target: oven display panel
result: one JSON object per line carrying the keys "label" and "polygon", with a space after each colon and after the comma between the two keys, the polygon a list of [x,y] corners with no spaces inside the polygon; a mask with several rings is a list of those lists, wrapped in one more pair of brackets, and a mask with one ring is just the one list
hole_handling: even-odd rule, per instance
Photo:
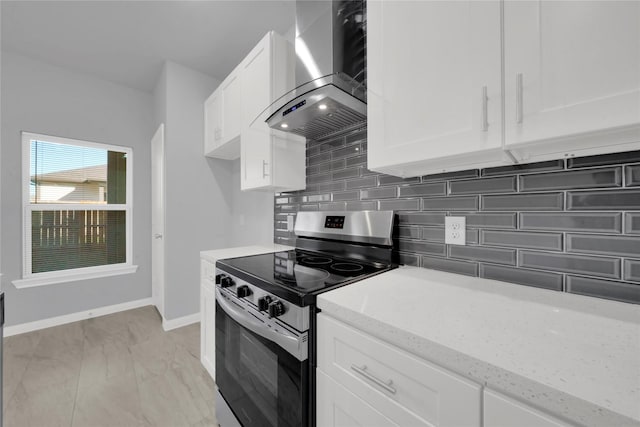
{"label": "oven display panel", "polygon": [[342,229],[344,228],[344,224],[345,216],[326,216],[325,223],[325,228],[336,229]]}

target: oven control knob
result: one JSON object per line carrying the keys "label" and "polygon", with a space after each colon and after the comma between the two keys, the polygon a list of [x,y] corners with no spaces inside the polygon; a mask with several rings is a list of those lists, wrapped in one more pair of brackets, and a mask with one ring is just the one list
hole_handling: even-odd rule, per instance
{"label": "oven control knob", "polygon": [[220,284],[221,282],[222,277],[223,275],[221,274],[217,274],[215,277],[215,284]]}
{"label": "oven control knob", "polygon": [[278,317],[285,313],[285,308],[282,302],[278,300],[277,300],[270,303],[268,309],[269,313],[269,317],[274,318],[274,317]]}
{"label": "oven control knob", "polygon": [[252,293],[250,289],[247,285],[241,285],[243,286],[238,286],[236,289],[236,294],[238,298],[243,298],[248,297]]}
{"label": "oven control knob", "polygon": [[269,296],[265,296],[258,299],[258,305],[259,311],[267,311],[272,300],[273,299]]}
{"label": "oven control knob", "polygon": [[221,278],[220,284],[222,288],[226,288],[234,285],[235,283],[231,277],[225,276]]}

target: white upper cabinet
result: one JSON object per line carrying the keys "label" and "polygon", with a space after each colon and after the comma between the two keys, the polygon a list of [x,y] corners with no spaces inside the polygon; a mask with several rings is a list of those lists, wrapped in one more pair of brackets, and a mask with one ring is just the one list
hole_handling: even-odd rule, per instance
{"label": "white upper cabinet", "polygon": [[306,185],[305,166],[305,142],[304,138],[270,129],[264,121],[256,120],[265,109],[294,86],[294,57],[293,46],[274,32],[269,32],[245,59],[240,66],[242,73],[242,119],[243,123],[240,141],[241,145],[241,190],[251,190],[288,191],[304,189]]}
{"label": "white upper cabinet", "polygon": [[520,162],[560,158],[565,156],[590,154],[637,149],[640,139],[640,1],[505,1],[504,6],[505,76],[505,145]]}
{"label": "white upper cabinet", "polygon": [[374,0],[367,3],[368,133],[368,169],[399,176],[414,176],[423,174],[476,167],[486,162],[493,164],[503,158],[501,111],[502,94],[501,69],[501,5],[499,1],[422,1],[416,2],[385,0]]}
{"label": "white upper cabinet", "polygon": [[640,1],[461,1],[449,2],[373,0],[368,2],[368,157],[370,169],[405,177],[437,172],[501,165],[511,161],[520,163],[640,149]]}
{"label": "white upper cabinet", "polygon": [[235,159],[239,157],[240,153],[239,141],[242,124],[242,92],[240,67],[237,67],[220,85],[205,102],[204,106],[205,114],[205,155],[212,157],[227,159]]}
{"label": "white upper cabinet", "polygon": [[234,159],[241,158],[241,190],[291,191],[304,189],[306,185],[305,168],[305,138],[270,129],[267,124],[258,118],[275,100],[294,88],[295,59],[293,45],[273,31],[267,34],[224,81],[205,103],[205,155],[225,159]]}
{"label": "white upper cabinet", "polygon": [[211,94],[204,104],[205,123],[204,138],[204,151],[205,155],[209,155],[220,143],[222,135],[222,110],[221,89],[219,88]]}

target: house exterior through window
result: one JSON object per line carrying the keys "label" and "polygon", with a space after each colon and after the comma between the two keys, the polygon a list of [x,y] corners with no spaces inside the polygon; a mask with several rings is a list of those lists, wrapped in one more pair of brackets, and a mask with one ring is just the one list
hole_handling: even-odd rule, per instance
{"label": "house exterior through window", "polygon": [[43,284],[60,282],[60,278],[78,279],[113,274],[124,267],[131,267],[132,153],[131,148],[22,132],[23,152],[24,248],[23,280],[35,279]]}

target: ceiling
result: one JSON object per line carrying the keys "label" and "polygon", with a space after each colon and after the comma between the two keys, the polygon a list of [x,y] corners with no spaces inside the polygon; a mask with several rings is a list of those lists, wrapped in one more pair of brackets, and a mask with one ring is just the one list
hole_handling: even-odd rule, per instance
{"label": "ceiling", "polygon": [[35,58],[51,64],[86,73],[117,83],[149,92],[153,90],[165,60],[171,60],[221,80],[235,67],[268,30],[273,30],[284,35],[293,27],[295,16],[295,4],[292,0],[232,1],[148,1],[144,0],[130,1],[10,1],[2,0],[1,5],[1,41],[3,50],[11,51]]}

